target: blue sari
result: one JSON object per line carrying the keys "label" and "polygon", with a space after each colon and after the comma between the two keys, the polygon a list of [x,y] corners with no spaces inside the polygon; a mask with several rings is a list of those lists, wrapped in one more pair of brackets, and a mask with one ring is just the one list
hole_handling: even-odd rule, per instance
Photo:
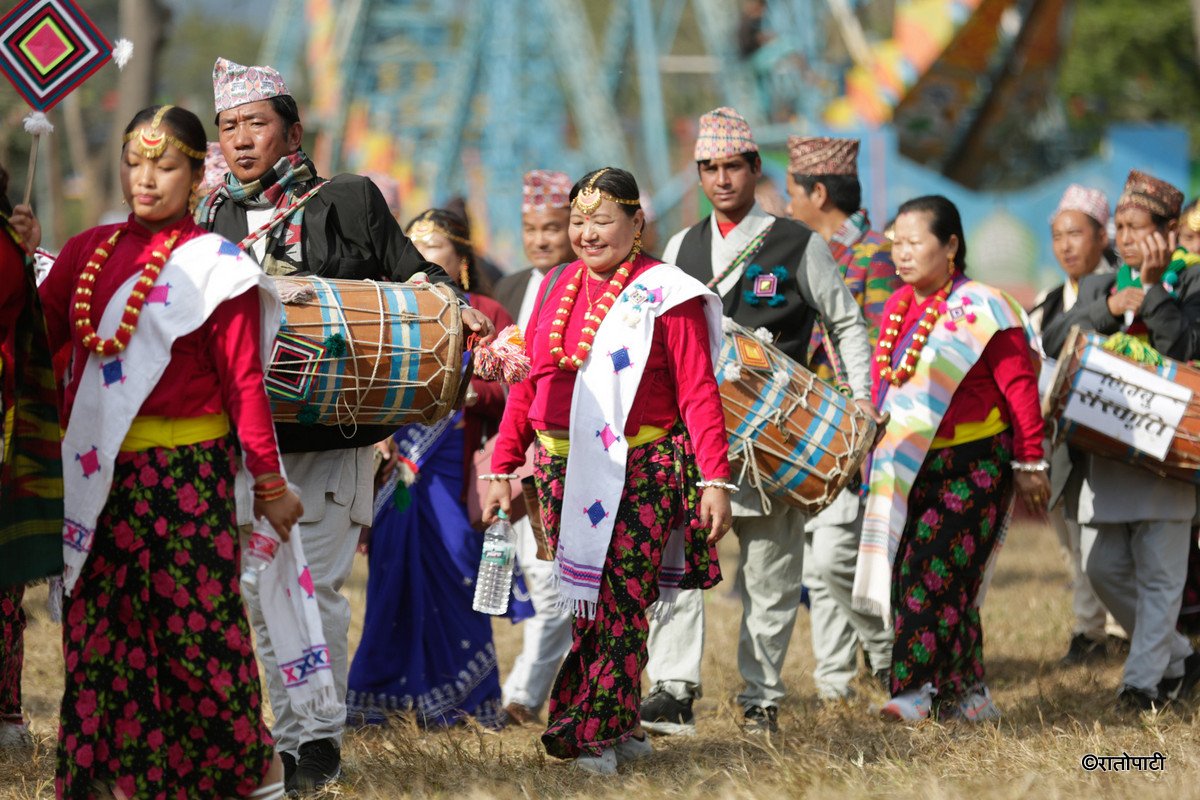
{"label": "blue sari", "polygon": [[[490,616],[472,610],[483,533],[472,528],[462,501],[464,437],[460,412],[431,426],[409,425],[393,436],[403,457],[417,466],[417,480],[407,488],[410,503],[402,510],[405,487],[397,481],[399,468],[378,492],[369,547],[369,571],[363,636],[350,668],[347,710],[349,724],[379,724],[395,713],[413,713],[421,726],[451,725],[473,716],[484,727],[501,727],[501,691]],[[514,593],[508,614],[514,622],[534,615],[520,574],[514,576]]]}

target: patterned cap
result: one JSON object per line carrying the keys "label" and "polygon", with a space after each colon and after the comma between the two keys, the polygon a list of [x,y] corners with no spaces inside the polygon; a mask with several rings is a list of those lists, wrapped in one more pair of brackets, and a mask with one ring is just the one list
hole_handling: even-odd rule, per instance
{"label": "patterned cap", "polygon": [[758,148],[748,123],[737,111],[729,107],[720,107],[700,117],[698,137],[695,146],[694,157],[697,162],[736,156],[745,153],[758,153]]}
{"label": "patterned cap", "polygon": [[218,142],[208,142],[204,165],[204,174],[197,192],[202,196],[207,195],[221,186],[224,182],[226,174],[229,170],[228,165]]}
{"label": "patterned cap", "polygon": [[859,147],[859,140],[846,138],[789,136],[787,142],[789,157],[788,171],[794,175],[826,176],[831,175],[857,176],[857,158]]}
{"label": "patterned cap", "polygon": [[526,213],[551,209],[564,209],[569,207],[569,197],[573,182],[568,175],[561,172],[545,170],[531,170],[524,175],[522,213]]}
{"label": "patterned cap", "polygon": [[219,57],[214,64],[213,79],[216,113],[244,104],[291,94],[280,73],[270,66],[255,66],[247,67]]}
{"label": "patterned cap", "polygon": [[1138,170],[1131,170],[1128,177],[1122,194],[1117,205],[1117,210],[1127,207],[1136,207],[1158,216],[1172,218],[1179,216],[1185,195],[1173,185]]}
{"label": "patterned cap", "polygon": [[1110,215],[1110,209],[1105,193],[1097,189],[1088,188],[1078,184],[1071,184],[1066,189],[1051,219],[1052,223],[1061,213],[1067,211],[1075,211],[1083,213],[1098,223],[1102,228],[1107,226]]}

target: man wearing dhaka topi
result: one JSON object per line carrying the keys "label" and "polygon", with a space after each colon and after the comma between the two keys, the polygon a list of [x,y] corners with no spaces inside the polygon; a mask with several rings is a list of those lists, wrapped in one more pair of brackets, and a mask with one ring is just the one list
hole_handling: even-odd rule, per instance
{"label": "man wearing dhaka topi", "polygon": [[[351,174],[323,180],[301,147],[303,130],[296,104],[278,71],[268,66],[246,67],[219,57],[212,72],[220,147],[230,170],[224,181],[197,209],[197,223],[238,243],[271,275],[313,275],[325,278],[406,281],[423,272],[432,283],[452,283],[442,268],[425,262],[392,216],[382,193],[369,179]],[[339,591],[349,574],[362,526],[372,524],[374,443],[391,436],[392,428],[363,426],[349,439],[336,427],[280,423],[275,426],[287,476],[299,488],[305,511],[298,528],[315,587],[339,705],[327,716],[304,712],[290,704],[265,621],[256,586],[243,586],[265,672],[275,722],[272,732],[285,767],[288,791],[315,791],[339,774],[341,740],[345,725],[350,605]],[[489,319],[464,305],[462,322],[483,337],[493,333]]]}

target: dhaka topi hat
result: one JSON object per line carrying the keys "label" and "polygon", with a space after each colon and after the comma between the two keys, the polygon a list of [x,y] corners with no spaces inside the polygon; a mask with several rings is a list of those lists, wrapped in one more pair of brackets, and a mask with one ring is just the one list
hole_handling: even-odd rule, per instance
{"label": "dhaka topi hat", "polygon": [[213,82],[216,114],[224,111],[245,104],[291,94],[280,73],[270,66],[244,66],[223,58],[218,57],[214,65],[213,74]]}
{"label": "dhaka topi hat", "polygon": [[793,175],[822,176],[840,175],[857,177],[857,157],[859,149],[859,140],[847,138],[789,136],[787,142],[789,157],[788,171]]}
{"label": "dhaka topi hat", "polygon": [[1065,191],[1051,219],[1052,222],[1060,214],[1067,211],[1074,211],[1082,213],[1091,218],[1103,228],[1107,226],[1110,215],[1110,207],[1105,193],[1101,190],[1085,187],[1079,184],[1070,184]]}
{"label": "dhaka topi hat", "polygon": [[1130,171],[1123,192],[1117,205],[1117,211],[1127,207],[1139,208],[1157,216],[1169,218],[1178,217],[1184,201],[1184,194],[1176,187],[1160,179],[1135,169]]}
{"label": "dhaka topi hat", "polygon": [[729,107],[720,107],[700,117],[698,135],[693,156],[697,162],[732,157],[745,153],[757,153],[759,149],[747,122],[737,111]]}
{"label": "dhaka topi hat", "polygon": [[566,173],[547,170],[532,170],[525,174],[523,184],[522,214],[553,209],[564,209],[569,207],[569,197],[573,182]]}

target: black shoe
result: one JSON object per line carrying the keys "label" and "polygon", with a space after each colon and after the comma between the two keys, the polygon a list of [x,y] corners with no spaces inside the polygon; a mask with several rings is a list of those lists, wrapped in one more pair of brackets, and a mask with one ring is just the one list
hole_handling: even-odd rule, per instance
{"label": "black shoe", "polygon": [[337,779],[340,775],[340,749],[333,738],[325,738],[303,743],[299,746],[299,758],[291,781],[285,784],[288,791],[302,793],[314,791]]}
{"label": "black shoe", "polygon": [[1168,702],[1188,701],[1200,679],[1200,652],[1194,652],[1185,659],[1183,676],[1173,678],[1164,678],[1158,687],[1159,697]]}
{"label": "black shoe", "polygon": [[747,733],[756,734],[774,734],[778,732],[777,715],[778,711],[776,707],[770,706],[747,706],[744,712],[743,730]]}
{"label": "black shoe", "polygon": [[1105,642],[1092,639],[1085,634],[1079,633],[1072,636],[1067,653],[1061,658],[1060,663],[1065,666],[1070,666],[1093,662],[1105,658],[1106,654]]}
{"label": "black shoe", "polygon": [[1124,684],[1118,694],[1117,703],[1124,709],[1141,712],[1162,709],[1165,704],[1160,697],[1140,689]]}
{"label": "black shoe", "polygon": [[289,785],[295,772],[297,764],[296,759],[291,753],[281,752],[279,756],[283,766],[284,778],[284,782],[285,786]]}
{"label": "black shoe", "polygon": [[674,697],[670,692],[661,689],[652,693],[640,706],[641,727],[650,732],[659,735],[694,735],[696,731],[692,707],[693,697],[682,701]]}

